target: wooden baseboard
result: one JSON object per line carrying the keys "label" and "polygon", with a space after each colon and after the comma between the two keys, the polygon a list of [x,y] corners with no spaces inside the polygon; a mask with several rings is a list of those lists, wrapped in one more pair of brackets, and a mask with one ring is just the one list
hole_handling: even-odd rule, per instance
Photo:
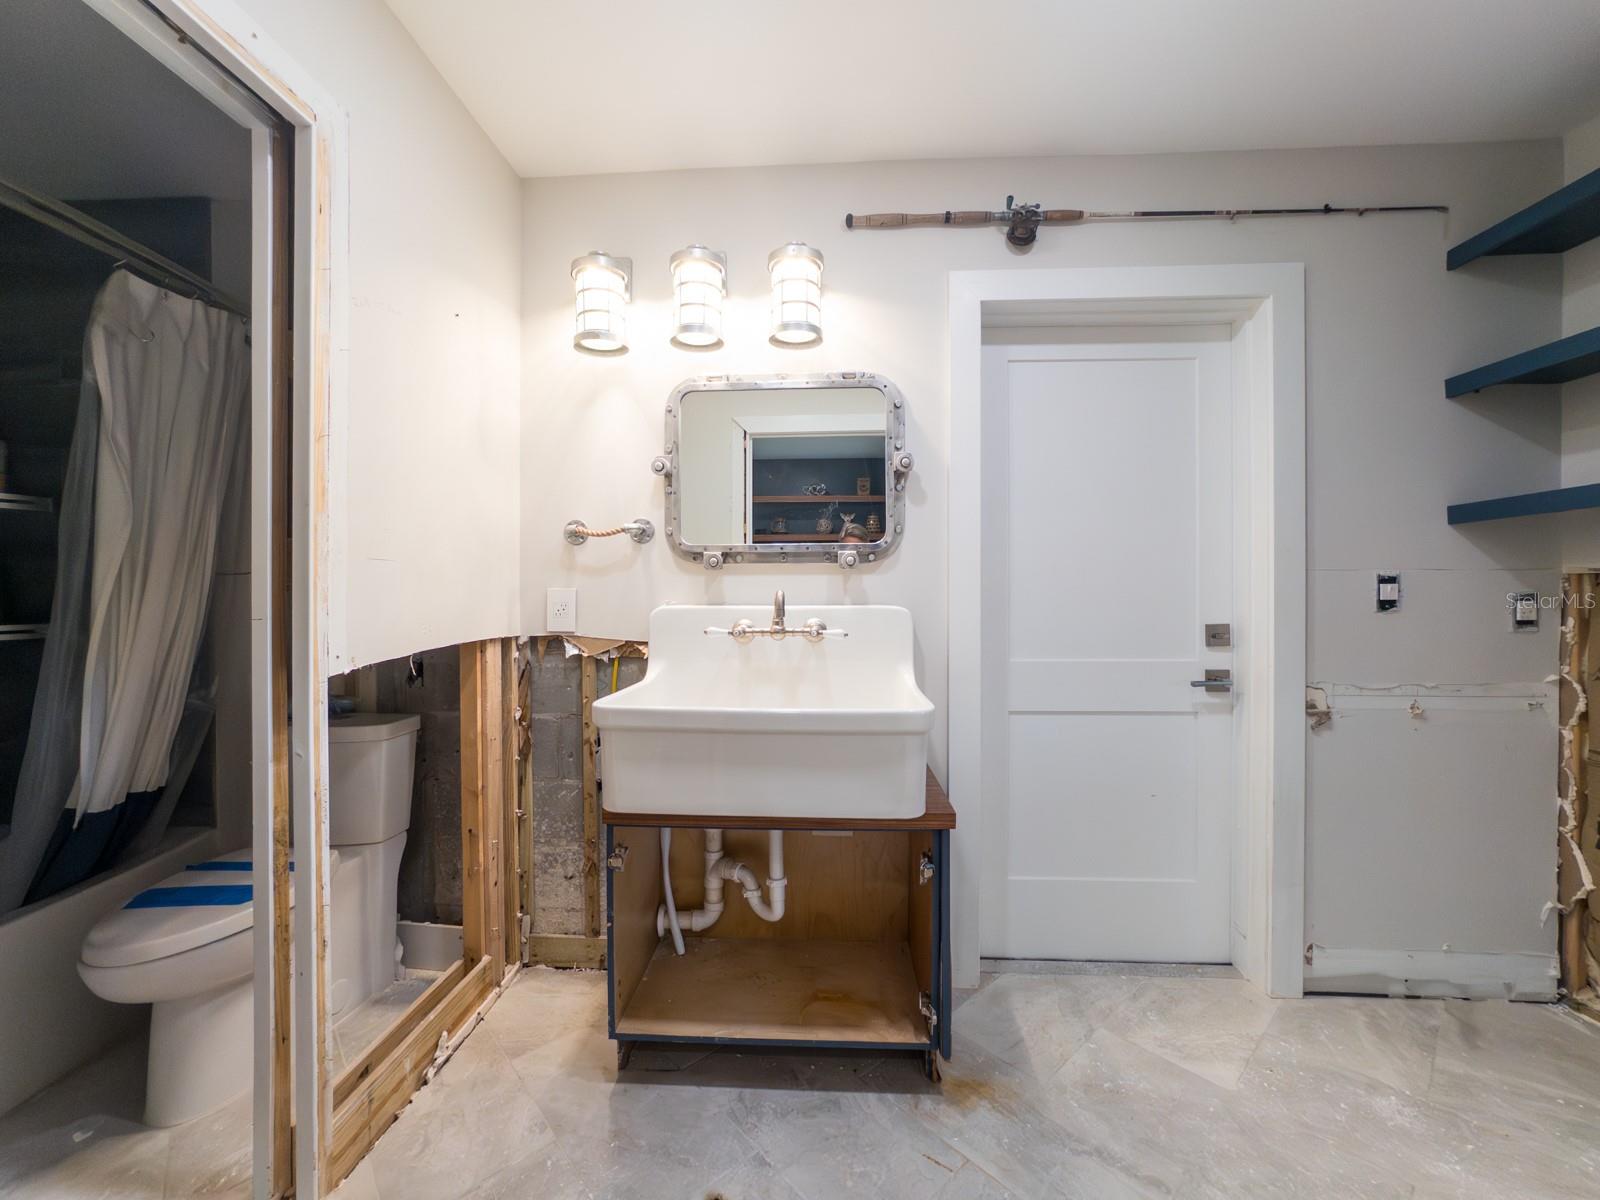
{"label": "wooden baseboard", "polygon": [[572,935],[533,935],[528,938],[528,961],[533,964],[557,967],[604,968],[606,960],[606,939],[602,937],[591,937]]}

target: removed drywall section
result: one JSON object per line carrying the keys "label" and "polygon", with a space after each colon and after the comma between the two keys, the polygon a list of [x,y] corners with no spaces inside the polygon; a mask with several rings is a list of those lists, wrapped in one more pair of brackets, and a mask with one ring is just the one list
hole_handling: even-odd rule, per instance
{"label": "removed drywall section", "polygon": [[537,937],[588,937],[592,931],[586,885],[590,861],[598,849],[587,847],[589,829],[598,829],[598,810],[586,825],[584,762],[583,682],[585,653],[569,653],[569,647],[588,644],[593,651],[608,654],[606,658],[591,657],[598,697],[641,680],[646,666],[634,643],[620,648],[623,652],[612,657],[608,649],[616,643],[547,636],[533,655],[532,710],[530,717],[532,735],[534,896],[531,932]]}
{"label": "removed drywall section", "polygon": [[357,711],[418,714],[421,719],[415,758],[410,820],[398,882],[398,913],[401,920],[456,925],[462,922],[462,873],[460,741],[459,647],[449,646],[379,663],[330,679],[330,695],[347,699]]}

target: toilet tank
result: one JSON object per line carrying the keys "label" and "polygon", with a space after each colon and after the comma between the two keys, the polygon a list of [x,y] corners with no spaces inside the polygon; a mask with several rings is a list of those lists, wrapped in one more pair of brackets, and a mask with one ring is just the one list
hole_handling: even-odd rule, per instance
{"label": "toilet tank", "polygon": [[410,815],[416,742],[421,718],[414,714],[356,713],[329,717],[328,734],[330,769],[329,794],[329,845],[346,846],[381,843],[407,830]]}

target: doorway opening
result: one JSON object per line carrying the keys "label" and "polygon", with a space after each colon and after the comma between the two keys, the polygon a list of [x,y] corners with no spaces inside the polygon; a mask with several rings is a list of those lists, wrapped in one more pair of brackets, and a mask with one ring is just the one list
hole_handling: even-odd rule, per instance
{"label": "doorway opening", "polygon": [[1304,269],[1292,263],[1243,266],[959,272],[951,273],[950,654],[950,789],[972,832],[957,848],[954,953],[957,986],[976,981],[980,955],[1229,961],[1271,996],[1298,996],[1302,990],[1305,634]]}

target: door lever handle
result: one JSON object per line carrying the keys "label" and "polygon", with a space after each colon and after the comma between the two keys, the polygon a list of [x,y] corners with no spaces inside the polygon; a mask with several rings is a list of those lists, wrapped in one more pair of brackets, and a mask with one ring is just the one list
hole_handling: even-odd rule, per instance
{"label": "door lever handle", "polygon": [[1189,686],[1196,688],[1203,688],[1209,691],[1228,691],[1232,689],[1233,683],[1230,669],[1207,669],[1203,679],[1190,681]]}

